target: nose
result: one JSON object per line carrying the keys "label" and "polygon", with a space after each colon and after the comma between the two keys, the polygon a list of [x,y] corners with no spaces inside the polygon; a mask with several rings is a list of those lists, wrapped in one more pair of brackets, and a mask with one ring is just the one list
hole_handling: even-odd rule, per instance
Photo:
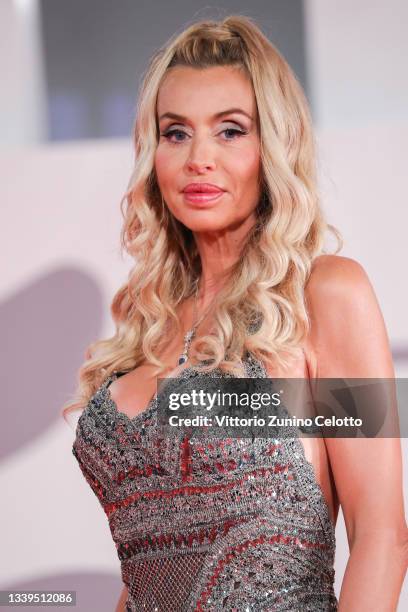
{"label": "nose", "polygon": [[195,139],[190,148],[188,158],[186,163],[189,170],[195,172],[199,172],[214,169],[216,166],[213,154],[209,145],[205,138],[200,139]]}

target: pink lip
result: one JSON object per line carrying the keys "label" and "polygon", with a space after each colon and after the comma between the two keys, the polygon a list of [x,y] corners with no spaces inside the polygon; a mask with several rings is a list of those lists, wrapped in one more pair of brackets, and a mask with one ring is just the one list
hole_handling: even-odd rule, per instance
{"label": "pink lip", "polygon": [[207,192],[209,193],[201,192],[184,192],[184,196],[186,200],[190,203],[195,205],[196,207],[203,208],[209,205],[211,205],[216,201],[221,198],[224,193],[221,189],[216,192]]}
{"label": "pink lip", "polygon": [[222,189],[216,185],[209,183],[190,183],[182,190],[186,193],[219,193],[224,191]]}

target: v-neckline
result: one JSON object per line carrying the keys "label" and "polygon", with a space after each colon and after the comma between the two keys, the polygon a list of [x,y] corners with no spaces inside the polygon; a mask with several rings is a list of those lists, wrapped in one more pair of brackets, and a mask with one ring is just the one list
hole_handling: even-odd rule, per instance
{"label": "v-neckline", "polygon": [[[133,426],[140,422],[145,420],[155,409],[159,391],[156,391],[149,401],[146,407],[135,415],[131,417],[121,410],[119,408],[116,402],[111,395],[110,388],[111,383],[120,378],[121,371],[114,371],[108,376],[103,385],[103,389],[105,393],[105,400],[110,406],[118,417],[123,419],[129,424]],[[193,367],[195,366],[189,366],[184,368],[175,376],[171,376],[165,377],[170,380],[175,379],[182,379],[187,377],[186,373],[196,372],[200,376],[200,372]],[[250,354],[244,361],[244,366],[248,374],[247,362],[253,360],[260,366],[262,377],[267,378],[268,376],[266,369],[263,363]],[[173,372],[177,370],[177,366],[173,371]]]}

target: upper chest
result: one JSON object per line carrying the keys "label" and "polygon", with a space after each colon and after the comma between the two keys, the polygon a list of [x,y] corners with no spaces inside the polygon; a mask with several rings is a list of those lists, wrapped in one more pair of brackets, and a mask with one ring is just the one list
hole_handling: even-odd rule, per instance
{"label": "upper chest", "polygon": [[141,364],[131,371],[124,374],[115,380],[110,386],[110,395],[120,411],[125,413],[131,418],[144,411],[155,394],[158,386],[157,379],[178,375],[191,364],[178,365],[178,359],[183,351],[183,339],[181,335],[170,339],[165,349],[160,352],[159,356],[160,360],[165,364],[165,371],[157,375],[157,366],[146,362]]}

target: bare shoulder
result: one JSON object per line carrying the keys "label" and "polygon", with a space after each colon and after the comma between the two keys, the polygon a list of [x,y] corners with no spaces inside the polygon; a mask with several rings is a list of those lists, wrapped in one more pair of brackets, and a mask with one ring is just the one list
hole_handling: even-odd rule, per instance
{"label": "bare shoulder", "polygon": [[354,310],[363,309],[367,317],[379,307],[372,284],[364,267],[356,260],[347,257],[334,255],[321,255],[314,260],[311,272],[305,288],[305,296],[312,318],[338,315],[342,308],[350,308]]}
{"label": "bare shoulder", "polygon": [[309,358],[312,363],[314,375],[331,377],[344,376],[354,377],[393,376],[392,362],[384,319],[372,284],[364,267],[354,259],[335,255],[320,255],[313,263],[311,273],[305,288],[305,298],[310,319],[311,327],[307,343]]}
{"label": "bare shoulder", "polygon": [[357,288],[366,288],[370,283],[368,276],[363,266],[356,260],[348,257],[329,254],[319,255],[313,262],[311,273],[305,289],[309,297],[313,297],[316,294],[327,292],[331,293],[336,292],[338,293],[346,289]]}

